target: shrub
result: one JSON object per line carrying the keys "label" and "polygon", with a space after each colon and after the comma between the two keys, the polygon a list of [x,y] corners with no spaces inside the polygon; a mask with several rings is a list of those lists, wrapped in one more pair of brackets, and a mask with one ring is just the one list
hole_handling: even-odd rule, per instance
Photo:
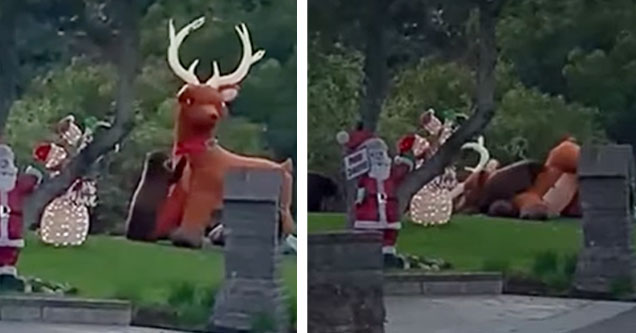
{"label": "shrub", "polygon": [[558,258],[557,254],[553,251],[546,251],[541,253],[540,253],[535,256],[532,268],[532,273],[536,278],[542,279],[546,277],[551,274],[558,274]]}
{"label": "shrub", "polygon": [[190,304],[194,302],[195,298],[196,289],[192,283],[181,282],[172,286],[169,292],[167,300],[168,305],[175,307],[177,307]]}
{"label": "shrub", "polygon": [[202,287],[197,287],[190,283],[181,282],[174,285],[170,291],[167,300],[168,305],[176,310],[177,316],[177,321],[182,325],[189,327],[205,327],[212,310],[216,288]]}
{"label": "shrub", "polygon": [[563,258],[563,272],[564,276],[568,277],[568,278],[571,282],[573,278],[576,271],[578,256],[575,254],[571,254],[569,255],[565,255]]}
{"label": "shrub", "polygon": [[257,333],[271,333],[276,332],[277,326],[275,320],[270,316],[266,314],[261,314],[254,317],[252,321],[252,332]]}
{"label": "shrub", "polygon": [[610,291],[611,295],[617,298],[621,298],[629,295],[634,292],[634,287],[631,278],[627,277],[623,278],[619,278],[612,281],[610,287]]}

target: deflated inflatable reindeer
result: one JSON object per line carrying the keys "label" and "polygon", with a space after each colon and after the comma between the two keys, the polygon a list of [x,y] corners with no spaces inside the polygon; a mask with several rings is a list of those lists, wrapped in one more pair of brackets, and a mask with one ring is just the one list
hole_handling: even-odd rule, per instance
{"label": "deflated inflatable reindeer", "polygon": [[[249,34],[245,25],[236,26],[236,30],[242,43],[243,53],[239,66],[233,73],[221,75],[217,61],[213,63],[213,75],[206,82],[201,82],[194,73],[199,60],[196,60],[186,69],[179,60],[179,48],[188,34],[202,26],[205,18],[199,18],[176,33],[172,20],[169,25],[170,42],[167,54],[170,68],[185,84],[178,93],[178,109],[176,114],[175,137],[172,155],[172,164],[175,165],[184,158],[187,162],[183,174],[171,190],[165,201],[160,205],[152,238],[155,239],[169,237],[176,246],[201,247],[205,230],[210,224],[216,213],[222,209],[224,176],[228,170],[235,168],[279,169],[283,176],[283,184],[281,190],[280,211],[284,235],[290,236],[294,229],[294,223],[290,208],[292,200],[292,162],[288,160],[281,164],[260,158],[247,157],[236,154],[225,149],[215,140],[215,132],[219,123],[228,113],[228,104],[238,96],[239,86],[248,74],[250,67],[264,57],[264,51],[253,52]],[[142,177],[142,183],[152,180]],[[133,197],[132,207],[138,201]]]}

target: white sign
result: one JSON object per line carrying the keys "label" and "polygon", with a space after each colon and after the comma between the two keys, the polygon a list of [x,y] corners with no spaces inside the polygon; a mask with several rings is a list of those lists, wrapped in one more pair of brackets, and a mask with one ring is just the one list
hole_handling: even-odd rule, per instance
{"label": "white sign", "polygon": [[347,181],[358,177],[366,173],[370,170],[370,165],[366,149],[362,149],[357,151],[346,156],[344,161],[345,163],[345,170]]}

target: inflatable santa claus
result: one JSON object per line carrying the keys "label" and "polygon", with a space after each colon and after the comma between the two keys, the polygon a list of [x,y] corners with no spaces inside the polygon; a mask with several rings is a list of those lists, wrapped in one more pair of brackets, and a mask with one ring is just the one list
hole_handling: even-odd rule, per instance
{"label": "inflatable santa claus", "polygon": [[24,247],[23,232],[22,210],[26,197],[32,193],[41,179],[41,174],[36,169],[28,168],[24,174],[18,176],[18,170],[14,162],[14,154],[10,147],[4,144],[0,144],[0,290],[23,290],[24,286],[21,280],[17,278],[16,264],[18,260],[20,249]]}
{"label": "inflatable santa claus", "polygon": [[402,214],[399,210],[397,188],[414,165],[411,159],[400,155],[392,160],[389,155],[387,145],[383,140],[372,133],[359,128],[349,133],[343,131],[337,134],[337,141],[345,147],[347,154],[345,161],[346,176],[349,180],[357,179],[357,188],[355,202],[355,217],[354,228],[361,230],[375,230],[383,232],[383,250],[385,266],[392,267],[404,267],[404,261],[397,255],[395,246],[401,225],[400,220]]}

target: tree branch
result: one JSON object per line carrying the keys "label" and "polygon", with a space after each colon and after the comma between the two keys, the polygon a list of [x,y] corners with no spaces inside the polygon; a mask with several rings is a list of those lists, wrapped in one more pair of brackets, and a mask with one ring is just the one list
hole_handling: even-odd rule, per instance
{"label": "tree branch", "polygon": [[495,78],[494,73],[497,56],[495,32],[496,17],[504,1],[490,1],[486,0],[478,2],[480,27],[479,36],[479,64],[477,72],[477,105],[471,117],[444,143],[436,154],[419,168],[409,174],[398,189],[399,206],[401,212],[405,212],[408,208],[412,197],[425,185],[433,179],[443,173],[445,168],[452,163],[464,143],[482,132],[494,116],[495,110],[494,96],[495,90]]}
{"label": "tree branch", "polygon": [[139,34],[138,23],[139,13],[134,5],[132,0],[128,0],[117,13],[121,15],[122,31],[119,43],[120,47],[117,61],[118,77],[118,89],[116,99],[115,121],[109,129],[97,132],[94,141],[90,144],[76,156],[72,160],[62,171],[58,176],[43,183],[34,194],[30,197],[25,210],[24,221],[24,226],[38,224],[42,213],[47,204],[62,193],[79,177],[87,173],[94,162],[107,153],[129,133],[133,126],[134,100],[134,82],[136,77],[139,61],[138,47],[139,41]]}

